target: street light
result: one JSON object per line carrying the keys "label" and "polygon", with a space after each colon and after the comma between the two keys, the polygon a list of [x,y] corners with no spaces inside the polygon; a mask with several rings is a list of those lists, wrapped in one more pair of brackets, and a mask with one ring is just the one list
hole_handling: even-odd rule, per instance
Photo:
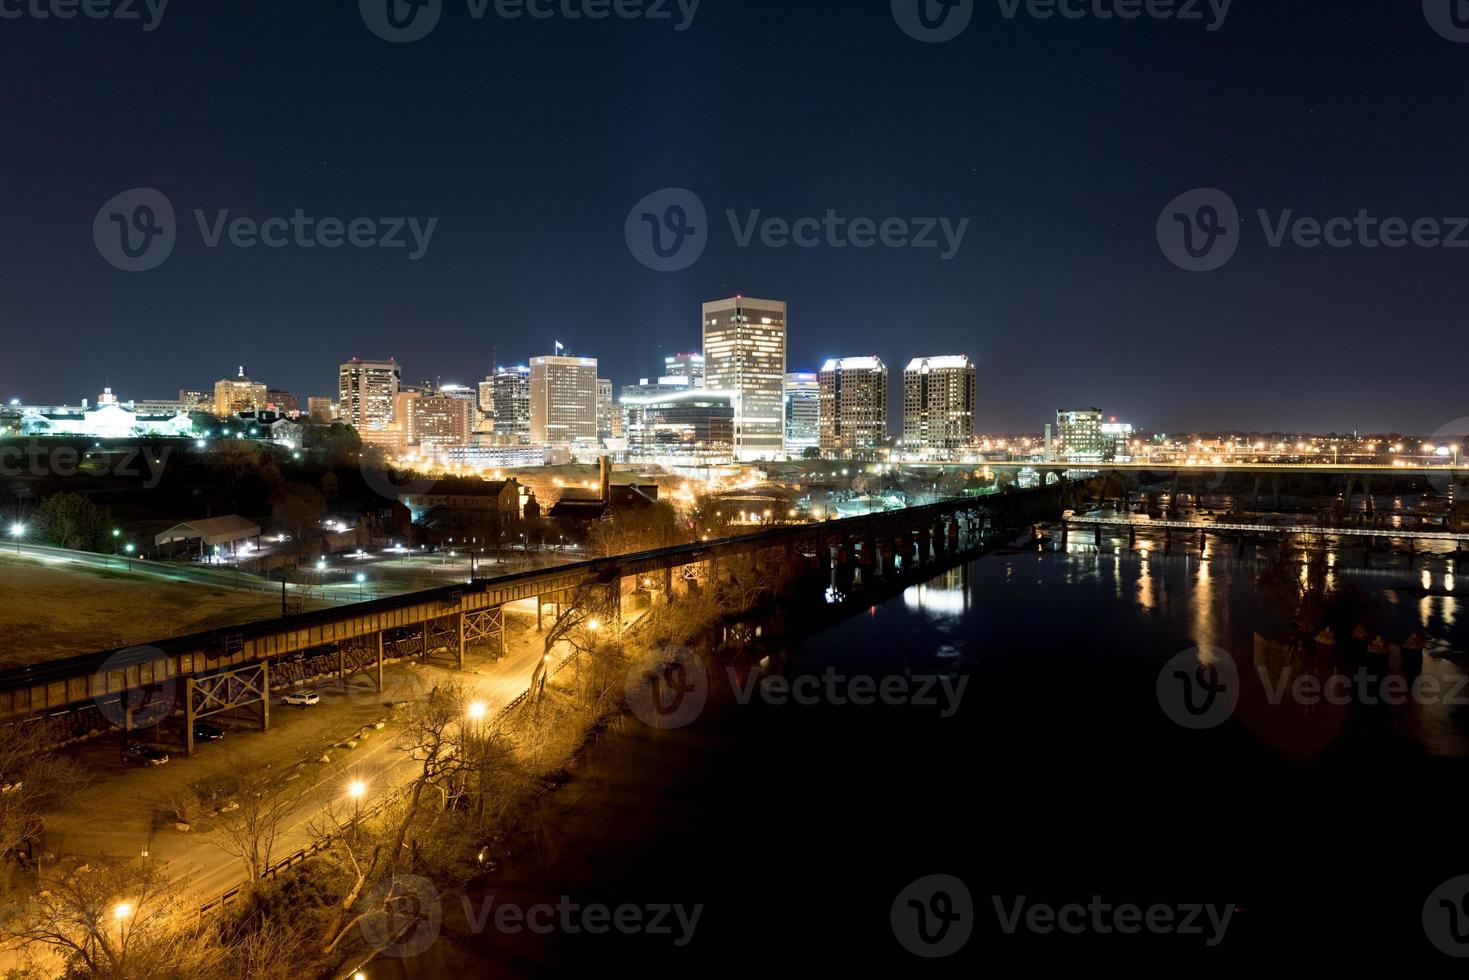
{"label": "street light", "polygon": [[356,581],[359,586],[359,600],[363,599],[363,585],[367,579],[364,573],[358,573],[355,577]]}
{"label": "street light", "polygon": [[483,720],[487,713],[487,704],[478,701],[470,704],[467,710],[468,717],[472,720],[477,721]]}
{"label": "street light", "polygon": [[18,555],[21,550],[21,539],[24,535],[26,531],[26,527],[23,523],[17,522],[11,525],[10,530],[10,534],[15,538],[16,544],[16,551]]}
{"label": "street light", "polygon": [[347,787],[347,795],[353,802],[352,838],[355,843],[360,815],[360,803],[367,790],[366,784],[361,780],[352,780]]}

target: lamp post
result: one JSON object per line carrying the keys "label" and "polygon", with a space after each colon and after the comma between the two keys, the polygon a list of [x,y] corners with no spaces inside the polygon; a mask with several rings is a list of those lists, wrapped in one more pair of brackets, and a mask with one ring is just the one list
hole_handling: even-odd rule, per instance
{"label": "lamp post", "polygon": [[366,580],[365,574],[361,573],[357,573],[355,579],[359,587],[359,601],[363,600],[363,586]]}
{"label": "lamp post", "polygon": [[353,802],[352,840],[355,844],[360,814],[360,804],[367,791],[367,785],[361,780],[352,780],[347,787],[347,795]]}
{"label": "lamp post", "polygon": [[26,526],[20,522],[14,522],[10,528],[10,532],[16,543],[16,553],[20,555],[21,549],[21,539],[24,535],[26,531]]}

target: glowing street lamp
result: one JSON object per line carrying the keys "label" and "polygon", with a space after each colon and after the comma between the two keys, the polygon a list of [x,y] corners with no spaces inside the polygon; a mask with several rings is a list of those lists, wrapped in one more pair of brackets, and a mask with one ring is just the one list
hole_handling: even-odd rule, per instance
{"label": "glowing street lamp", "polygon": [[131,903],[121,902],[116,905],[113,911],[113,915],[114,919],[120,922],[128,918],[133,914],[134,908]]}
{"label": "glowing street lamp", "polygon": [[21,539],[26,532],[26,525],[20,522],[14,522],[10,528],[10,534],[15,538],[17,555],[21,549]]}

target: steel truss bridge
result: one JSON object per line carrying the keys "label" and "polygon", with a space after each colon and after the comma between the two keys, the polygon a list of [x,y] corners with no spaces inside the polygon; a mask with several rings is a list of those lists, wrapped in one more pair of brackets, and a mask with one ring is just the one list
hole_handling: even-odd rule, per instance
{"label": "steel truss bridge", "polygon": [[153,644],[93,653],[0,672],[0,724],[74,714],[94,706],[111,722],[126,731],[178,706],[186,712],[185,739],[191,752],[195,720],[239,708],[254,712],[262,728],[268,729],[270,692],[312,679],[336,678],[344,685],[362,683],[381,691],[383,661],[408,657],[438,659],[462,668],[466,648],[476,646],[504,651],[506,605],[535,599],[539,629],[542,609],[589,588],[605,590],[615,627],[621,624],[623,596],[637,590],[641,579],[658,575],[671,593],[674,570],[698,565],[704,579],[719,582],[721,558],[782,562],[815,559],[838,581],[838,568],[866,567],[870,576],[892,571],[900,558],[906,567],[978,544],[983,511],[1045,490],[976,499],[967,498],[815,524],[784,526],[749,535],[541,569],[159,641]]}

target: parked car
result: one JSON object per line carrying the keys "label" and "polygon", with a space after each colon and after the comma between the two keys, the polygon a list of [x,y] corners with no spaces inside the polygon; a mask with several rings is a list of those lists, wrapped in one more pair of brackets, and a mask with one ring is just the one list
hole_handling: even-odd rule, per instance
{"label": "parked car", "polygon": [[197,722],[194,728],[194,737],[196,741],[204,741],[209,742],[221,740],[225,737],[225,730],[215,725],[204,722]]}
{"label": "parked car", "polygon": [[168,753],[162,748],[155,746],[135,743],[128,746],[125,752],[125,758],[137,764],[152,767],[161,766],[171,761]]}
{"label": "parked car", "polygon": [[315,691],[307,690],[291,692],[282,698],[282,704],[303,708],[319,704],[320,696]]}

